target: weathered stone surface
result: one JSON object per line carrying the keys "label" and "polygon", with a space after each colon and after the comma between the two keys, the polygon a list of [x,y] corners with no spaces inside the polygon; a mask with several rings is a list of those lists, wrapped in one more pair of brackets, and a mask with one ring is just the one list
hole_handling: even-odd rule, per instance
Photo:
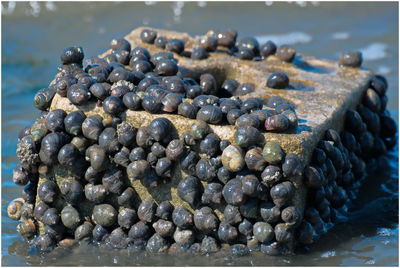
{"label": "weathered stone surface", "polygon": [[[286,153],[298,154],[305,166],[309,161],[312,151],[327,129],[332,128],[339,131],[343,129],[344,115],[347,109],[355,107],[360,101],[362,94],[367,87],[372,74],[370,71],[362,69],[344,68],[339,68],[337,63],[299,54],[293,63],[283,63],[273,55],[262,61],[248,61],[240,60],[225,53],[220,53],[211,52],[207,60],[194,60],[174,54],[180,66],[180,72],[187,76],[198,77],[200,73],[208,72],[215,76],[219,87],[225,79],[235,79],[240,83],[254,83],[256,91],[240,98],[245,99],[251,97],[259,97],[267,101],[270,97],[279,96],[291,101],[296,107],[296,112],[299,119],[299,126],[291,133],[263,133],[267,141],[275,141],[279,143]],[[133,186],[138,193],[141,199],[151,198],[158,202],[169,199],[174,205],[183,204],[190,209],[188,204],[179,199],[177,195],[176,186],[183,175],[178,167],[174,172],[173,179],[168,183],[149,190],[138,181],[133,182]],[[122,119],[130,122],[137,128],[143,125],[147,125],[156,117],[166,117],[173,123],[179,136],[189,129],[194,120],[187,119],[175,114],[150,114],[144,111],[127,111],[122,114]],[[266,87],[266,81],[271,72],[283,71],[289,76],[291,89],[274,89]],[[156,29],[159,36],[182,39],[186,41],[185,49],[189,51],[200,37],[192,37],[188,34]],[[151,45],[142,43],[139,36],[144,27],[139,27],[125,37],[133,47],[140,46],[147,48],[152,54],[163,50]],[[78,110],[77,106],[70,103],[68,99],[56,94],[51,105],[51,109],[62,109],[68,112]],[[213,131],[222,139],[233,141],[234,126],[228,125],[222,126],[210,125]],[[293,201],[300,209],[304,208],[306,189],[302,183],[295,183],[296,191]],[[99,114],[105,118],[110,116],[104,113],[103,108],[96,106],[95,101],[79,107],[87,116],[95,114]],[[62,168],[56,167],[49,176],[63,177]],[[222,219],[222,211],[217,209],[216,214]],[[103,56],[111,51],[107,51]]]}

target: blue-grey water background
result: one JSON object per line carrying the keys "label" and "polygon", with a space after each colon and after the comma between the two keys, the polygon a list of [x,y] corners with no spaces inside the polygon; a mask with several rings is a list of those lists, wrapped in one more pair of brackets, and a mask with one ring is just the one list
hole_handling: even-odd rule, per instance
{"label": "blue-grey water background", "polygon": [[15,154],[18,131],[25,126],[31,124],[40,113],[33,107],[32,99],[36,91],[50,82],[59,63],[59,55],[63,48],[72,45],[82,45],[87,56],[97,55],[104,51],[113,37],[123,36],[137,26],[146,25],[203,35],[207,30],[232,28],[239,30],[239,38],[249,35],[257,36],[261,41],[271,39],[280,44],[289,43],[302,53],[335,60],[342,51],[360,49],[364,56],[364,66],[386,76],[390,85],[388,108],[398,123],[398,2],[338,2],[334,3],[302,2],[281,3],[261,2],[210,3],[202,2],[181,3],[129,2],[100,3],[28,2],[24,3],[2,2],[2,199],[2,264],[15,266],[26,265],[161,265],[165,266],[174,265],[294,265],[298,266],[319,265],[380,265],[398,266],[398,145],[389,155],[391,168],[371,176],[363,188],[362,193],[350,215],[350,222],[339,225],[317,242],[308,254],[279,258],[256,254],[251,257],[234,258],[226,255],[207,257],[203,256],[191,257],[138,254],[128,250],[111,252],[87,245],[83,245],[71,251],[57,250],[49,254],[43,255],[31,250],[16,232],[17,223],[6,217],[7,203],[20,195],[22,189],[11,182],[12,171],[17,161]]}

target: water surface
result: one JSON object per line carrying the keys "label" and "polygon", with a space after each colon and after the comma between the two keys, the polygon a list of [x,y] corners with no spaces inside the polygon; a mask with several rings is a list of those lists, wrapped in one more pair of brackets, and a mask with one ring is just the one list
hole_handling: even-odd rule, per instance
{"label": "water surface", "polygon": [[379,174],[370,175],[354,208],[350,214],[350,222],[338,225],[311,247],[310,253],[287,257],[269,257],[259,253],[250,257],[234,258],[222,254],[211,257],[200,256],[178,257],[137,253],[131,250],[111,251],[88,245],[82,245],[72,251],[58,249],[49,254],[39,254],[30,248],[15,231],[17,223],[6,218],[6,207],[9,202],[20,195],[22,189],[11,182],[12,170],[18,163],[15,154],[18,130],[32,123],[40,113],[34,109],[32,100],[36,91],[50,82],[59,63],[59,54],[65,46],[82,45],[87,57],[99,54],[105,50],[113,37],[123,36],[137,26],[146,25],[197,34],[202,34],[211,28],[220,29],[233,28],[239,30],[239,38],[249,35],[257,36],[261,42],[272,39],[279,44],[291,44],[301,53],[334,60],[345,50],[361,49],[364,55],[364,66],[386,76],[390,85],[388,93],[389,102],[388,107],[393,117],[398,120],[398,3],[350,2],[324,3],[312,2],[272,3],[268,2],[246,3],[152,3],[106,3],[102,2],[82,3],[41,2],[23,3],[2,2],[2,185],[2,264],[7,266],[38,265],[164,265],[244,265],[293,265],[297,266],[318,265],[361,265],[398,266],[398,146],[389,155],[390,168]]}

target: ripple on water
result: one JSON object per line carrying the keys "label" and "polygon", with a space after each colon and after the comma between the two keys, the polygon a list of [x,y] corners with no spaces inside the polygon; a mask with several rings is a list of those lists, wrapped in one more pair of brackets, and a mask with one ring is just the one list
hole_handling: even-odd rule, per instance
{"label": "ripple on water", "polygon": [[389,46],[383,43],[373,43],[365,47],[360,49],[363,55],[363,60],[370,61],[382,59],[388,56],[386,51],[388,47]]}
{"label": "ripple on water", "polygon": [[291,33],[278,34],[274,35],[270,34],[255,36],[255,37],[259,42],[261,44],[265,43],[268,41],[272,41],[278,45],[282,45],[285,44],[289,45],[300,44],[304,44],[308,43],[312,41],[312,37],[311,35],[304,32],[289,32]]}

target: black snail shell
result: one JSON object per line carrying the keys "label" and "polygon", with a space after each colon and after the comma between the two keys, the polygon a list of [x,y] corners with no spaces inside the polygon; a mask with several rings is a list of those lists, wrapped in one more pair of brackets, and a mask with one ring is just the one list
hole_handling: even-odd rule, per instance
{"label": "black snail shell", "polygon": [[150,146],[154,143],[154,139],[150,134],[148,127],[143,126],[139,128],[136,135],[136,144],[140,147],[145,148],[152,147]]}
{"label": "black snail shell", "polygon": [[159,158],[156,163],[155,168],[156,174],[161,177],[168,178],[170,178],[172,174],[171,175],[172,170],[172,166],[173,164],[171,160],[165,157],[161,158]]}
{"label": "black snail shell", "polygon": [[191,175],[194,175],[196,172],[196,165],[200,158],[198,154],[195,152],[191,150],[185,153],[185,154],[180,160],[181,167],[183,171]]}
{"label": "black snail shell", "polygon": [[64,226],[70,229],[76,229],[79,225],[81,221],[81,219],[78,211],[73,207],[70,205],[68,205],[64,207],[61,212],[61,220]]}
{"label": "black snail shell", "polygon": [[69,100],[72,104],[78,105],[78,106],[86,104],[89,100],[91,96],[91,95],[87,87],[88,86],[86,86],[82,84],[73,84],[73,86],[72,84],[68,90],[67,95],[67,96]]}
{"label": "black snail shell", "polygon": [[281,215],[283,221],[290,224],[296,225],[300,224],[301,220],[302,220],[302,216],[300,211],[297,207],[293,206],[289,206],[282,210]]}
{"label": "black snail shell", "polygon": [[54,132],[59,131],[63,131],[64,129],[64,118],[66,117],[66,113],[64,110],[60,109],[56,109],[51,111],[47,114],[45,124],[47,129],[50,131]]}
{"label": "black snail shell", "polygon": [[165,49],[169,51],[174,52],[178,54],[182,53],[184,49],[185,42],[184,40],[176,39],[169,39],[166,44]]}
{"label": "black snail shell", "polygon": [[139,55],[141,54],[146,56],[149,60],[151,56],[149,52],[146,48],[138,46],[134,48],[131,51],[131,56],[134,57],[135,55]]}
{"label": "black snail shell", "polygon": [[287,130],[290,126],[290,122],[288,118],[284,115],[282,114],[277,114],[279,115],[274,115],[267,118],[264,124],[267,131],[278,132],[282,132]]}
{"label": "black snail shell", "polygon": [[224,186],[222,194],[225,200],[228,204],[235,205],[239,205],[243,204],[246,200],[246,196],[243,191],[242,188],[242,183],[240,179],[235,178],[227,182],[228,183]]}
{"label": "black snail shell", "polygon": [[245,219],[238,225],[238,228],[239,232],[247,237],[247,239],[252,236],[253,232],[253,225],[249,220]]}
{"label": "black snail shell", "polygon": [[122,248],[126,248],[129,241],[128,239],[128,235],[125,232],[120,226],[112,231],[107,239],[107,243],[108,241],[112,247],[122,249]]}
{"label": "black snail shell", "polygon": [[34,180],[35,180],[35,176],[24,169],[21,164],[18,164],[13,170],[13,182],[18,185],[22,186],[26,185],[29,181]]}
{"label": "black snail shell", "polygon": [[221,98],[219,101],[219,105],[223,113],[226,114],[232,109],[236,109],[240,108],[240,104],[237,100],[229,98]]}
{"label": "black snail shell", "polygon": [[199,120],[206,121],[204,122],[214,124],[218,124],[222,121],[223,117],[223,114],[220,108],[216,106],[211,105],[207,105],[200,108],[200,109],[197,113],[196,119]]}
{"label": "black snail shell", "polygon": [[89,222],[84,222],[83,224],[77,227],[75,231],[74,236],[76,240],[87,240],[91,239],[93,232],[94,226]]}
{"label": "black snail shell", "polygon": [[131,187],[127,187],[117,198],[118,205],[128,208],[133,208],[137,199],[137,195],[138,196],[135,190]]}
{"label": "black snail shell", "polygon": [[277,224],[274,229],[275,235],[275,237],[278,242],[282,242],[286,243],[294,239],[293,234],[292,226],[288,224],[280,223],[281,224]]}
{"label": "black snail shell", "polygon": [[185,93],[186,89],[185,90],[185,85],[183,81],[180,77],[176,76],[172,76],[170,77],[164,77],[162,78],[161,83],[169,92],[176,93],[180,95],[184,93]]}
{"label": "black snail shell", "polygon": [[186,149],[182,141],[178,139],[174,139],[176,140],[172,140],[168,145],[165,150],[166,157],[173,161],[180,158],[180,156],[184,153]]}
{"label": "black snail shell", "polygon": [[254,236],[259,242],[264,243],[270,242],[274,237],[274,231],[270,224],[265,222],[256,222],[253,226],[253,232]]}
{"label": "black snail shell", "polygon": [[107,153],[110,154],[114,154],[119,151],[121,146],[118,140],[117,133],[118,132],[114,129],[116,128],[108,127],[103,130],[99,136],[98,141],[98,143],[103,150]]}
{"label": "black snail shell", "polygon": [[357,68],[361,66],[363,60],[362,53],[358,51],[354,51],[350,52],[347,52],[342,54],[340,57],[338,62],[339,66],[350,67]]}
{"label": "black snail shell", "polygon": [[259,130],[251,126],[243,126],[241,127],[237,127],[235,134],[235,138],[236,144],[240,145],[239,146],[244,148],[249,147],[254,145],[263,146],[265,142],[265,138],[264,137]]}
{"label": "black snail shell", "polygon": [[82,126],[82,132],[85,137],[91,140],[97,141],[100,134],[104,128],[103,123],[102,124],[103,119],[101,116],[97,115],[93,115],[88,117],[83,121]]}
{"label": "black snail shell", "polygon": [[197,162],[196,167],[196,174],[199,179],[203,181],[210,182],[215,178],[216,178],[217,173],[217,169],[210,159],[202,158]]}
{"label": "black snail shell", "polygon": [[176,225],[181,228],[187,228],[192,226],[193,224],[193,214],[186,208],[182,206],[178,206],[180,207],[175,208],[172,214],[172,219],[175,225]]}
{"label": "black snail shell", "polygon": [[140,220],[146,222],[151,222],[154,220],[157,207],[156,203],[152,200],[144,200],[139,206],[137,212],[137,214]]}
{"label": "black snail shell", "polygon": [[219,151],[219,146],[220,140],[219,136],[213,133],[209,133],[200,143],[200,152],[209,155],[207,156],[212,156],[216,155]]}
{"label": "black snail shell", "polygon": [[158,206],[155,214],[158,218],[166,220],[170,220],[172,217],[172,215],[174,208],[170,202],[168,201],[162,201]]}
{"label": "black snail shell", "polygon": [[99,172],[104,170],[107,166],[109,162],[109,159],[104,149],[97,145],[93,145],[87,149],[86,154],[88,154],[91,166],[94,170],[99,171]]}
{"label": "black snail shell", "polygon": [[71,204],[78,204],[78,203],[82,198],[84,193],[83,188],[80,182],[76,180],[64,180],[60,185],[60,191],[66,201]]}
{"label": "black snail shell", "polygon": [[273,55],[276,53],[277,47],[275,43],[271,41],[268,41],[260,47],[260,54],[263,58],[267,58],[268,56]]}
{"label": "black snail shell", "polygon": [[179,104],[178,109],[178,114],[182,115],[183,116],[191,119],[195,119],[197,114],[198,108],[191,103],[187,102],[183,102]]}
{"label": "black snail shell", "polygon": [[257,190],[259,186],[260,183],[258,179],[255,175],[246,175],[241,179],[242,187],[242,192],[247,195],[251,197],[256,197],[258,193]]}
{"label": "black snail shell", "polygon": [[146,154],[145,150],[141,147],[136,147],[132,149],[129,155],[129,160],[132,162],[140,160],[145,160],[146,158]]}
{"label": "black snail shell", "polygon": [[208,56],[206,49],[204,47],[200,46],[196,45],[198,46],[193,47],[191,54],[191,58],[197,60],[206,59]]}
{"label": "black snail shell", "polygon": [[224,218],[229,224],[234,225],[235,225],[241,222],[242,221],[242,217],[238,208],[239,207],[228,204],[225,208],[223,214],[224,212]]}
{"label": "black snail shell", "polygon": [[288,178],[293,177],[301,177],[303,173],[303,169],[302,164],[300,159],[297,155],[293,154],[289,154],[285,156],[285,159],[282,165],[282,167],[283,175]]}
{"label": "black snail shell", "polygon": [[296,55],[296,50],[286,45],[283,45],[279,47],[276,52],[276,56],[283,61],[289,63],[293,61]]}
{"label": "black snail shell", "polygon": [[101,185],[86,184],[84,190],[85,195],[86,199],[92,202],[96,203],[100,203],[104,201],[106,197],[107,193],[107,191],[104,185],[100,184]]}
{"label": "black snail shell", "polygon": [[268,165],[264,170],[261,175],[261,178],[264,184],[268,185],[266,186],[271,186],[280,181],[282,177],[283,177],[282,172],[280,167],[276,165]]}
{"label": "black snail shell", "polygon": [[149,239],[146,246],[146,250],[151,253],[158,253],[165,252],[167,251],[169,247],[169,243],[168,240],[164,239],[163,237],[156,233],[151,237]]}
{"label": "black snail shell", "polygon": [[240,117],[245,113],[243,112],[239,109],[233,108],[235,109],[231,109],[227,114],[227,120],[229,124],[234,125],[235,125],[237,119]]}
{"label": "black snail shell", "polygon": [[293,197],[294,191],[294,187],[292,183],[288,181],[286,181],[279,184],[277,184],[271,188],[270,193],[272,199],[274,203],[275,204],[279,207],[281,207],[290,202],[292,197]]}
{"label": "black snail shell", "polygon": [[148,162],[145,160],[137,160],[139,161],[135,161],[129,164],[126,171],[129,179],[131,180],[135,180],[145,178],[143,177],[147,176],[150,171],[151,168],[149,162]]}
{"label": "black snail shell", "polygon": [[123,97],[123,104],[130,110],[139,110],[141,107],[141,103],[142,99],[136,93],[132,92],[127,92]]}
{"label": "black snail shell", "polygon": [[215,106],[218,104],[219,100],[220,99],[216,96],[212,95],[207,95],[203,94],[194,98],[192,104],[199,108],[203,107],[207,105],[211,105]]}
{"label": "black snail shell", "polygon": [[67,96],[67,92],[70,86],[77,83],[78,80],[77,79],[73,77],[67,76],[68,77],[64,77],[58,80],[55,86],[57,92],[60,96],[65,97]]}
{"label": "black snail shell", "polygon": [[105,187],[108,192],[116,194],[120,194],[123,192],[125,185],[124,181],[125,175],[123,171],[121,169],[117,168],[112,168],[108,170],[107,170],[104,175],[102,179],[102,183]]}
{"label": "black snail shell", "polygon": [[156,66],[154,70],[154,72],[161,76],[171,76],[175,75],[178,71],[178,66],[176,62],[172,60],[163,58],[157,61]]}
{"label": "black snail shell", "polygon": [[247,98],[249,99],[244,100],[240,108],[244,113],[247,113],[255,111],[261,109],[263,105],[263,101],[261,99],[257,98]]}
{"label": "black snail shell", "polygon": [[45,202],[39,201],[35,206],[33,214],[35,219],[37,220],[41,220],[44,214],[49,207]]}
{"label": "black snail shell", "polygon": [[58,158],[57,156],[58,161],[61,165],[70,166],[76,165],[78,160],[83,158],[82,157],[78,149],[72,144],[67,144],[62,147],[61,148],[58,153]]}
{"label": "black snail shell", "polygon": [[262,202],[260,205],[260,214],[264,221],[268,223],[273,224],[277,222],[281,219],[281,213],[280,209],[276,205],[271,202]]}
{"label": "black snail shell", "polygon": [[58,189],[57,185],[52,181],[47,181],[40,184],[40,185],[38,189],[38,195],[39,199],[46,203],[52,203],[55,201]]}
{"label": "black snail shell", "polygon": [[[214,253],[220,250],[220,248],[218,244],[216,239],[210,236],[205,236],[202,241],[200,247],[200,252],[204,254],[210,253]],[[194,243],[193,245],[195,245]]]}
{"label": "black snail shell", "polygon": [[113,115],[117,115],[124,111],[124,107],[123,103],[119,97],[113,96],[108,96],[103,102],[103,108],[106,113]]}
{"label": "black snail shell", "polygon": [[76,111],[69,113],[64,119],[64,123],[65,131],[69,134],[76,136],[80,135],[82,132],[82,124],[86,118],[85,114],[81,111]]}
{"label": "black snail shell", "polygon": [[196,84],[195,85],[191,85],[187,86],[186,91],[186,97],[192,99],[193,99],[198,96],[202,94],[202,90],[200,86]]}
{"label": "black snail shell", "polygon": [[165,137],[169,137],[173,128],[172,122],[167,119],[168,118],[164,118],[160,117],[162,118],[157,118],[152,121],[149,125],[148,127],[148,131],[153,138],[157,141],[161,141],[165,139]]}
{"label": "black snail shell", "polygon": [[141,221],[135,223],[131,228],[128,235],[129,235],[129,237],[135,240],[144,240],[150,237],[152,233],[152,232],[149,227],[145,222]]}
{"label": "black snail shell", "polygon": [[230,47],[234,46],[236,41],[237,35],[237,31],[231,29],[226,31],[215,33],[216,36],[218,41],[218,45],[230,48]]}
{"label": "black snail shell", "polygon": [[172,237],[174,233],[175,229],[173,222],[161,219],[160,219],[152,225],[155,230],[156,233],[163,237]]}
{"label": "black snail shell", "polygon": [[64,49],[60,57],[61,63],[64,64],[74,64],[72,63],[80,64],[81,66],[84,57],[84,53],[82,47],[76,46],[72,46]]}
{"label": "black snail shell", "polygon": [[56,246],[56,242],[54,236],[53,236],[49,234],[42,234],[38,236],[35,241],[35,244],[40,250],[45,251],[49,251]]}
{"label": "black snail shell", "polygon": [[129,157],[130,151],[127,147],[123,147],[118,153],[116,153],[113,160],[117,165],[122,166],[126,168],[128,166],[130,162]]}
{"label": "black snail shell", "polygon": [[52,226],[58,224],[60,221],[60,215],[57,209],[55,208],[50,208],[46,210],[41,219],[41,221],[45,224]]}
{"label": "black snail shell", "polygon": [[193,176],[188,176],[180,181],[177,187],[178,196],[183,200],[189,203],[190,205],[195,207],[201,199],[202,189],[203,188],[201,183],[199,179]]}
{"label": "black snail shell", "polygon": [[56,92],[56,90],[54,87],[50,87],[48,88],[44,88],[38,91],[34,97],[34,104],[36,108],[43,111],[47,110],[50,106],[52,100]]}
{"label": "black snail shell", "polygon": [[126,39],[122,38],[113,38],[110,43],[111,49],[114,50],[120,49],[124,50],[129,51],[131,50],[131,46],[129,42]]}
{"label": "black snail shell", "polygon": [[169,93],[163,97],[161,101],[161,102],[163,106],[162,110],[166,112],[173,113],[178,110],[178,106],[182,103],[182,96],[178,94],[174,93]]}
{"label": "black snail shell", "polygon": [[207,134],[211,132],[211,130],[209,126],[206,122],[200,120],[196,120],[191,126],[191,130],[190,134],[192,135],[195,140],[199,140],[204,138]]}
{"label": "black snail shell", "polygon": [[222,242],[230,243],[230,244],[235,242],[238,236],[238,232],[236,228],[237,227],[235,227],[224,221],[220,223],[218,230],[218,236]]}
{"label": "black snail shell", "polygon": [[119,226],[126,229],[130,229],[132,225],[138,221],[138,219],[137,214],[135,210],[130,208],[123,208],[119,211],[117,221]]}
{"label": "black snail shell", "polygon": [[162,36],[158,36],[154,41],[154,45],[157,47],[164,49],[165,49],[166,44],[168,40],[167,39],[167,38]]}
{"label": "black snail shell", "polygon": [[105,227],[109,227],[113,225],[117,220],[117,214],[118,214],[114,207],[108,204],[102,204],[100,205],[96,205],[93,209],[92,218],[94,222],[95,223],[101,225]]}
{"label": "black snail shell", "polygon": [[221,87],[221,90],[225,96],[229,97],[236,94],[234,93],[239,85],[239,84],[235,79],[228,79],[224,81]]}
{"label": "black snail shell", "polygon": [[104,227],[100,225],[96,225],[93,229],[92,234],[92,236],[95,241],[103,241],[106,236],[107,238],[108,233],[107,229]]}
{"label": "black snail shell", "polygon": [[204,188],[204,192],[201,198],[203,204],[212,204],[210,203],[217,204],[221,204],[222,200],[222,193],[223,185],[219,183],[208,183]]}
{"label": "black snail shell", "polygon": [[202,207],[201,209],[195,210],[193,220],[194,218],[194,224],[197,229],[207,234],[217,230],[219,222],[218,218],[210,207]]}
{"label": "black snail shell", "polygon": [[250,219],[255,219],[259,218],[259,200],[255,198],[248,198],[246,202],[241,205],[240,204],[239,210],[243,217]]}

